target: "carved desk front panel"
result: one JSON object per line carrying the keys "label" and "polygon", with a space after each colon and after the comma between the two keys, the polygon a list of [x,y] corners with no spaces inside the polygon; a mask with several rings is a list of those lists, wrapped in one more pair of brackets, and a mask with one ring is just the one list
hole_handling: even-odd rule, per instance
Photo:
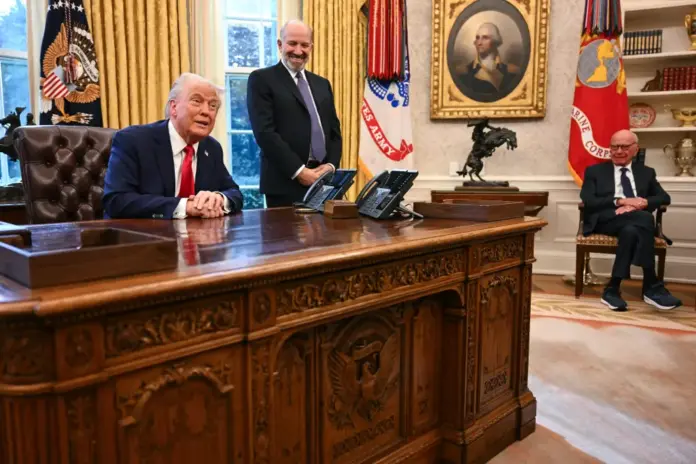
{"label": "carved desk front panel", "polygon": [[[390,239],[380,241],[371,222],[363,224],[362,233],[372,227],[374,247],[355,239],[355,226],[314,222],[312,227],[344,231],[353,239],[351,247],[326,245],[297,256],[266,255],[241,272],[243,263],[227,260],[193,266],[185,264],[175,273],[89,283],[94,295],[66,288],[29,292],[6,282],[0,301],[0,463],[265,463],[480,462],[534,430],[535,400],[527,388],[527,372],[533,235],[545,222],[529,219],[466,227],[449,221],[433,222],[424,235],[417,234],[418,223],[387,225]],[[245,229],[237,224],[224,231],[244,241]],[[337,241],[318,233],[311,241]],[[256,246],[283,249],[271,240]]]}

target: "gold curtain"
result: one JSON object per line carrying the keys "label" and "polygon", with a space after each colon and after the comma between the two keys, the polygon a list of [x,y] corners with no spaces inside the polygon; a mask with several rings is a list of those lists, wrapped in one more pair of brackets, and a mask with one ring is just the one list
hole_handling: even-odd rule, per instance
{"label": "gold curtain", "polygon": [[84,4],[95,45],[100,75],[101,105],[104,126],[119,129],[130,125],[153,122],[164,118],[164,109],[170,88],[174,80],[182,73],[190,71],[187,0],[85,0]]}
{"label": "gold curtain", "polygon": [[[366,18],[359,10],[366,0],[303,0],[303,19],[314,31],[314,47],[311,59],[307,66],[309,70],[326,78],[330,81],[333,89],[337,111],[341,124],[343,146],[341,168],[359,168],[358,156],[360,129],[360,110],[364,88],[365,76]],[[348,198],[354,200],[363,185],[369,180],[361,168],[354,185],[347,194]]]}

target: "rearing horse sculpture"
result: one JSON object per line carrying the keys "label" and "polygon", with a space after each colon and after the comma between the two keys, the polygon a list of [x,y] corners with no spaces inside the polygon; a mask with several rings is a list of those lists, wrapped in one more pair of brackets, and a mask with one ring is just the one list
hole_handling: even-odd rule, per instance
{"label": "rearing horse sculpture", "polygon": [[[472,182],[478,182],[473,179],[474,174],[481,182],[487,182],[480,175],[484,165],[483,158],[492,156],[495,149],[504,145],[511,150],[517,149],[517,141],[515,132],[506,128],[490,127],[487,119],[479,122],[468,124],[476,126],[473,133],[474,145],[470,153],[462,170],[456,173],[464,177],[468,174]],[[483,133],[486,128],[490,129],[487,133]]]}

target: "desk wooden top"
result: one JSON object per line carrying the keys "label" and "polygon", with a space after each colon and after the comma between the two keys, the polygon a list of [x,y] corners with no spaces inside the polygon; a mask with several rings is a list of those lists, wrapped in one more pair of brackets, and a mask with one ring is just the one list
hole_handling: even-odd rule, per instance
{"label": "desk wooden top", "polygon": [[[421,251],[452,247],[465,241],[482,239],[493,235],[538,230],[547,224],[544,220],[529,217],[490,223],[437,219],[397,219],[378,221],[362,217],[354,219],[330,219],[318,214],[296,214],[290,207],[264,210],[248,210],[238,215],[215,219],[161,220],[114,220],[83,223],[82,227],[115,227],[167,237],[176,237],[178,242],[179,263],[175,270],[37,289],[28,289],[9,279],[0,276],[0,317],[32,313],[41,316],[56,315],[76,310],[118,304],[158,295],[185,292],[202,292],[204,288],[216,287],[228,290],[259,284],[265,279],[286,275],[290,278],[322,273],[328,268],[335,270],[387,259],[391,255],[416,254]],[[79,243],[77,224],[67,223],[32,226],[33,250],[47,250],[75,246]],[[197,262],[187,262],[193,251]]]}

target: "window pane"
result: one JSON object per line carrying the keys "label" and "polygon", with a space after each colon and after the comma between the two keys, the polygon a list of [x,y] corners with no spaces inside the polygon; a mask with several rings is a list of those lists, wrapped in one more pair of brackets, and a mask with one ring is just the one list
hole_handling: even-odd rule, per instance
{"label": "window pane", "polygon": [[[21,182],[20,164],[18,160],[14,161],[8,158],[8,163],[9,183]],[[3,156],[7,156],[4,153]]]}
{"label": "window pane", "polygon": [[2,75],[2,93],[3,103],[2,113],[3,117],[12,112],[18,107],[26,108],[20,115],[21,124],[25,126],[27,113],[30,111],[30,105],[28,71],[27,62],[24,60],[16,60],[5,58],[0,59],[0,71]]}
{"label": "window pane", "polygon": [[276,42],[278,37],[277,30],[277,22],[270,23],[264,23],[264,52],[265,66],[270,66],[276,64],[278,61],[278,48]]}
{"label": "window pane", "polygon": [[252,22],[230,21],[228,24],[228,65],[232,67],[252,67],[257,68],[261,66],[259,51],[259,28],[257,23]]}
{"label": "window pane", "polygon": [[240,188],[244,201],[243,210],[254,209],[263,209],[265,205],[264,204],[264,195],[260,193],[259,188]]}
{"label": "window pane", "polygon": [[228,128],[235,130],[252,130],[248,116],[248,112],[246,99],[248,75],[227,75],[227,89],[229,105],[228,112],[229,119],[228,124]]}
{"label": "window pane", "polygon": [[226,0],[227,10],[227,15],[237,17],[277,18],[277,0]]}
{"label": "window pane", "polygon": [[[25,126],[27,114],[30,110],[29,86],[28,81],[28,70],[26,60],[6,58],[0,58],[0,73],[2,81],[2,107],[0,107],[0,117],[4,117],[11,112],[16,112],[16,107],[25,108],[20,114],[20,124]],[[0,172],[0,183],[11,183],[21,181],[21,176],[19,162],[13,161],[7,158],[6,172]],[[0,162],[0,171],[4,171],[5,163]],[[1,137],[5,131],[0,131]],[[3,153],[1,156],[6,157]]]}
{"label": "window pane", "polygon": [[240,185],[251,186],[255,186],[259,185],[260,169],[260,151],[255,141],[253,134],[249,133],[234,133],[230,135],[232,175],[236,183]]}
{"label": "window pane", "polygon": [[26,10],[26,0],[0,0],[0,48],[21,51],[27,51]]}

